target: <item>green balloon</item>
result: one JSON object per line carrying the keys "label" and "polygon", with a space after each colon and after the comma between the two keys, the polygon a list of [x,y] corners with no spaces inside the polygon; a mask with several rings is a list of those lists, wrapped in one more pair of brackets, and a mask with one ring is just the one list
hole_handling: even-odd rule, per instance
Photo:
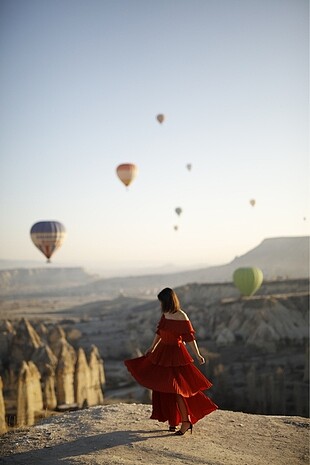
{"label": "green balloon", "polygon": [[239,290],[242,295],[246,296],[250,296],[254,295],[256,291],[260,288],[263,281],[263,275],[262,271],[258,268],[254,267],[250,267],[246,268],[239,268],[233,272],[233,280],[235,285]]}

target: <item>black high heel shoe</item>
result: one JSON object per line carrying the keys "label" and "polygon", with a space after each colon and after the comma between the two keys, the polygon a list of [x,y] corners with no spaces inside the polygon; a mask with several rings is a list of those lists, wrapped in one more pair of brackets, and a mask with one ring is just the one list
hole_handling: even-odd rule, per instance
{"label": "black high heel shoe", "polygon": [[170,432],[175,432],[176,430],[176,426],[171,426],[170,424],[169,429]]}
{"label": "black high heel shoe", "polygon": [[191,435],[192,433],[193,426],[191,422],[187,421],[182,423],[189,423],[189,425],[187,429],[183,432],[182,433],[181,429],[176,432],[175,435],[183,435],[189,430],[191,431]]}

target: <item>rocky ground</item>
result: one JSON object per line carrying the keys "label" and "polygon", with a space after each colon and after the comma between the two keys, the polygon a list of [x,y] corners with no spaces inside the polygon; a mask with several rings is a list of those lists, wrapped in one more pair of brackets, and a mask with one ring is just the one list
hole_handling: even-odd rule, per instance
{"label": "rocky ground", "polygon": [[310,420],[302,417],[274,416],[256,415],[219,410],[206,417],[195,425],[192,436],[189,432],[182,436],[175,436],[167,431],[167,425],[149,419],[151,408],[148,404],[118,404],[100,406],[56,416],[45,419],[35,426],[15,430],[0,436],[0,465],[79,465],[134,465],[138,464],[159,465],[190,465],[300,465],[309,463],[309,432]]}

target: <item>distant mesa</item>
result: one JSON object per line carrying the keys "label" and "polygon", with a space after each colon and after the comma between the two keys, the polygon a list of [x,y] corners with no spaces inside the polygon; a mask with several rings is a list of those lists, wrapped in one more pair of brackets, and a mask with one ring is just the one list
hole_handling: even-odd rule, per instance
{"label": "distant mesa", "polygon": [[46,295],[53,296],[74,296],[99,295],[105,298],[118,297],[120,288],[126,296],[145,296],[155,295],[159,288],[167,286],[167,278],[170,286],[180,286],[189,283],[232,283],[234,271],[239,268],[250,267],[254,266],[262,271],[265,281],[287,280],[294,279],[309,279],[309,236],[302,237],[289,237],[265,239],[262,243],[245,254],[237,257],[228,264],[172,273],[163,272],[136,276],[119,277],[100,279],[87,273],[81,268],[52,268],[12,269],[0,270],[0,296],[42,296]]}

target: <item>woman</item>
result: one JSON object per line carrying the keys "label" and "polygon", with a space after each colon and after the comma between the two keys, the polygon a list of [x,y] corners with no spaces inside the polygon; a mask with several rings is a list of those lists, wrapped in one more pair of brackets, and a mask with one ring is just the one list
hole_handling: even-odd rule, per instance
{"label": "woman", "polygon": [[202,374],[193,363],[194,361],[185,347],[185,343],[188,343],[200,364],[204,364],[206,359],[201,355],[194,336],[195,332],[188,317],[185,312],[181,310],[178,298],[175,292],[169,288],[165,288],[157,296],[161,304],[162,316],[158,324],[157,331],[151,346],[142,357],[124,361],[128,370],[139,383],[152,391],[152,413],[151,418],[162,422],[169,421],[169,431],[174,431],[181,421],[181,428],[174,434],[182,435],[188,430],[192,431],[193,424],[205,416],[218,408],[202,391],[211,387],[212,383],[206,378]]}

